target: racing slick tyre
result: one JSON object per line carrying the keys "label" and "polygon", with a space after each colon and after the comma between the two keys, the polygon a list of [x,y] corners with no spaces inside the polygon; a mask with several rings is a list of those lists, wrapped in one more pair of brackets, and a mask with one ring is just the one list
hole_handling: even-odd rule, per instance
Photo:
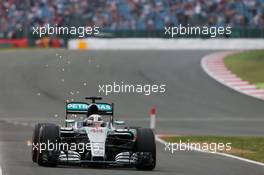
{"label": "racing slick tyre", "polygon": [[37,161],[40,166],[45,166],[54,167],[57,165],[57,161],[60,153],[60,151],[58,150],[56,145],[59,143],[60,139],[60,127],[54,124],[46,123],[40,127],[39,136],[39,142],[41,145],[39,146],[40,148],[38,152]]}
{"label": "racing slick tyre", "polygon": [[141,170],[152,170],[155,168],[156,164],[156,147],[155,138],[154,134],[152,130],[148,128],[138,128],[137,131],[137,140],[136,144],[137,160],[135,165],[136,169]]}
{"label": "racing slick tyre", "polygon": [[35,164],[37,161],[37,157],[38,151],[39,147],[38,149],[39,137],[39,131],[40,129],[43,124],[44,123],[39,123],[35,125],[32,138],[32,160]]}

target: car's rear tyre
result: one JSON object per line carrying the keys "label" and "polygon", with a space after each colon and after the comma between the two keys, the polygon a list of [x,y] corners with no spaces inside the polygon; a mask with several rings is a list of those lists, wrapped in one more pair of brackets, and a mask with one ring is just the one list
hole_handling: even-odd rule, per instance
{"label": "car's rear tyre", "polygon": [[135,167],[139,170],[152,170],[155,168],[156,164],[156,149],[155,136],[152,130],[148,128],[138,128],[137,131],[136,151],[137,153],[138,151],[138,160],[136,163]]}
{"label": "car's rear tyre", "polygon": [[[60,152],[59,150],[55,149],[58,144],[60,140],[60,127],[54,124],[46,123],[40,127],[39,136],[39,143],[44,145],[40,146],[42,145],[38,146],[43,149],[41,151],[39,148],[37,159],[38,164],[41,166],[46,166],[53,167],[57,165],[57,163]],[[55,147],[53,148],[48,145],[52,145]]]}
{"label": "car's rear tyre", "polygon": [[41,127],[43,124],[44,123],[39,123],[37,124],[36,124],[33,131],[32,142],[32,160],[35,164],[37,161],[38,150],[39,136],[39,131]]}

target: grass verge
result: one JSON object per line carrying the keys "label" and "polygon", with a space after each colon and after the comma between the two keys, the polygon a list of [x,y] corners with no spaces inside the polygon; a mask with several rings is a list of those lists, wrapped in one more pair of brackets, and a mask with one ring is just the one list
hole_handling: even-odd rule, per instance
{"label": "grass verge", "polygon": [[257,50],[253,51],[248,51],[236,54],[229,56],[225,59],[225,64],[227,67],[229,69],[235,74],[237,75],[244,80],[245,80],[251,83],[251,84],[255,84],[258,88],[264,88],[264,50]]}
{"label": "grass verge", "polygon": [[239,137],[231,136],[170,136],[166,137],[161,137],[166,141],[172,143],[180,143],[180,141],[183,143],[208,143],[206,144],[214,143],[221,143],[225,144],[230,143],[231,149],[230,151],[219,151],[217,152],[222,152],[230,154],[249,159],[257,161],[262,162],[264,163],[264,137],[243,137],[237,136]]}

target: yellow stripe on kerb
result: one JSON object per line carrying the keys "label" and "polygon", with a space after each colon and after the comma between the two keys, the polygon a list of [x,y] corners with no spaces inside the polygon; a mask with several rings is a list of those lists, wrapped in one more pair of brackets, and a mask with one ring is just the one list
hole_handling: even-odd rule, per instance
{"label": "yellow stripe on kerb", "polygon": [[84,40],[79,40],[78,45],[78,46],[80,50],[84,50],[88,49],[88,43]]}

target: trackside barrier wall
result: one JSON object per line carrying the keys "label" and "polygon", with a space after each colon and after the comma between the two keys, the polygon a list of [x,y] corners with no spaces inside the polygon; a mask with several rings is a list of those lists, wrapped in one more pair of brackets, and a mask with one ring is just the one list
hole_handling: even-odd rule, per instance
{"label": "trackside barrier wall", "polygon": [[72,50],[140,50],[157,49],[163,50],[190,49],[211,50],[236,50],[259,49],[264,49],[264,39],[169,39],[147,38],[117,38],[113,39],[91,38],[86,39],[70,39],[68,42],[68,48]]}

